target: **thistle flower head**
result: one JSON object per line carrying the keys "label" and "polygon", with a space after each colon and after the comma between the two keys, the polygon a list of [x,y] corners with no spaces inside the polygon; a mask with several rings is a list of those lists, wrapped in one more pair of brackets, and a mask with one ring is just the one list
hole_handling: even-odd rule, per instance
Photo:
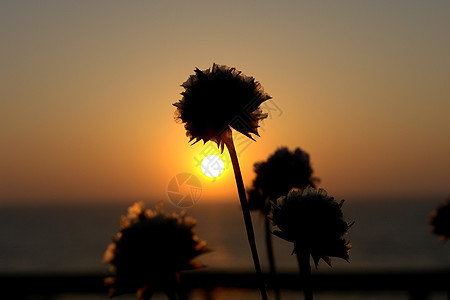
{"label": "thistle flower head", "polygon": [[201,268],[201,264],[193,260],[197,256],[210,250],[204,241],[200,241],[196,235],[194,228],[196,221],[183,213],[179,214],[168,214],[164,212],[161,205],[156,206],[156,210],[145,209],[143,203],[139,202],[129,207],[127,216],[121,216],[121,231],[113,238],[113,242],[109,245],[104,255],[103,262],[110,263],[114,275],[105,279],[105,284],[110,287],[110,297],[125,293],[136,292],[139,299],[149,299],[155,291],[160,290],[170,293],[174,291],[178,280],[178,273],[182,270]]}
{"label": "thistle flower head", "polygon": [[430,215],[430,223],[432,227],[431,232],[437,235],[441,236],[442,241],[446,241],[450,236],[450,198],[437,207],[435,211]]}
{"label": "thistle flower head", "polygon": [[211,68],[204,70],[195,69],[195,74],[190,76],[182,85],[186,90],[182,93],[182,99],[172,105],[178,108],[175,113],[176,120],[185,123],[186,135],[195,143],[201,140],[205,142],[211,140],[217,143],[223,149],[224,144],[220,134],[232,128],[251,138],[250,133],[257,135],[258,122],[268,116],[260,109],[260,104],[271,98],[263,89],[260,83],[252,77],[246,76],[242,72],[224,65],[214,64]]}
{"label": "thistle flower head", "polygon": [[256,176],[253,182],[253,186],[248,195],[250,209],[257,209],[266,212],[270,208],[269,201],[274,201],[281,196],[285,195],[293,188],[303,189],[309,186],[315,187],[315,182],[320,181],[312,176],[313,171],[310,165],[310,159],[309,154],[298,148],[291,152],[287,147],[281,147],[268,157],[267,161],[259,162],[254,164],[254,169]]}
{"label": "thistle flower head", "polygon": [[349,251],[351,247],[350,243],[344,239],[344,235],[353,223],[348,223],[343,220],[343,215],[341,209],[343,200],[339,203],[335,202],[333,197],[328,196],[324,189],[317,190],[310,186],[303,190],[292,190],[285,196],[278,198],[276,204],[272,202],[271,220],[280,229],[273,232],[276,235],[281,238],[294,243],[294,252],[306,251],[310,252],[317,268],[318,262],[321,258],[328,264],[332,265],[329,256],[339,257],[349,261]]}

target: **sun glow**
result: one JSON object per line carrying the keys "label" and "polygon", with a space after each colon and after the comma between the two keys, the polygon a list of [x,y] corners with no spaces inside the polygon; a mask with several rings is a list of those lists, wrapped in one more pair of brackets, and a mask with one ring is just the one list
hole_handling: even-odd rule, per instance
{"label": "sun glow", "polygon": [[201,169],[204,175],[213,178],[217,177],[222,174],[222,173],[224,169],[224,163],[220,157],[216,155],[207,155],[203,160],[201,164]]}

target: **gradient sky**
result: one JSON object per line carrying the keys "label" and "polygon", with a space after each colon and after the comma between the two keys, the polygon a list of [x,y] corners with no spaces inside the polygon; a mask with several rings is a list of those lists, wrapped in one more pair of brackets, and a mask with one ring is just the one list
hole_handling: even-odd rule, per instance
{"label": "gradient sky", "polygon": [[201,175],[197,161],[209,144],[189,146],[183,126],[174,122],[172,104],[180,99],[181,85],[196,68],[207,69],[214,62],[235,67],[256,78],[273,98],[270,117],[263,124],[260,137],[249,145],[237,143],[245,183],[249,186],[254,176],[252,163],[265,159],[279,146],[300,147],[310,154],[315,176],[322,178],[321,186],[338,198],[363,199],[391,196],[399,197],[446,198],[450,193],[450,29],[450,1],[109,1],[0,1],[0,202],[13,201],[87,201],[93,199],[165,199],[168,181],[180,172],[193,173],[201,179],[203,186],[203,199],[237,198],[232,168],[227,165],[223,175],[214,182]]}

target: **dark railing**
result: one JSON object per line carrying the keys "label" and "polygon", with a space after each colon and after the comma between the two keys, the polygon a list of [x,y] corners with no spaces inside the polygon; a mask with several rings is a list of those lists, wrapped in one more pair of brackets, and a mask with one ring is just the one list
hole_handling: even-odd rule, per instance
{"label": "dark railing", "polygon": [[[412,299],[425,299],[433,292],[445,292],[450,300],[450,270],[443,271],[403,272],[394,271],[390,272],[352,273],[323,273],[313,274],[311,283],[314,292],[343,292],[347,293],[368,292],[408,292]],[[107,275],[99,274],[43,274],[39,275],[13,274],[0,274],[0,290],[3,295],[14,295],[14,299],[28,299],[32,296],[39,295],[45,295],[47,299],[51,299],[52,295],[65,294],[107,294],[107,290],[103,284],[103,278]],[[194,271],[181,274],[181,289],[184,295],[188,295],[191,291],[199,289],[206,291],[207,298],[211,299],[212,292],[218,288],[249,289],[257,289],[258,285],[255,275],[251,273]],[[277,284],[281,290],[301,290],[302,286],[297,273],[281,273],[277,275]],[[265,274],[267,283],[269,277]],[[269,283],[267,288],[271,288]]]}

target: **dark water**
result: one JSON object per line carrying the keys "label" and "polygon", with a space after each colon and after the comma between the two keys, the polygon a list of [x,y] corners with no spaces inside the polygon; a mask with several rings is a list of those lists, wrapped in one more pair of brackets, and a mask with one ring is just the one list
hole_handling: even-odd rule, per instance
{"label": "dark water", "polygon": [[[52,272],[107,271],[107,266],[101,264],[102,256],[112,237],[119,229],[119,219],[131,202],[121,205],[96,205],[10,206],[0,206],[0,272]],[[347,237],[353,245],[350,255],[351,263],[335,258],[332,270],[325,264],[319,265],[319,272],[338,270],[342,271],[379,270],[390,269],[405,270],[450,268],[450,242],[442,244],[438,237],[429,233],[430,228],[428,222],[429,215],[434,209],[437,203],[422,201],[403,201],[393,202],[367,202],[345,203],[343,208],[345,219],[357,221]],[[199,238],[205,240],[215,250],[198,258],[211,269],[253,270],[249,248],[240,209],[236,202],[224,203],[214,203],[204,201],[187,210],[188,215],[192,216],[198,220],[197,230]],[[274,237],[277,265],[280,270],[296,270],[296,260],[290,255],[293,247],[289,243]],[[265,252],[262,216],[254,212],[253,218],[258,246],[263,267],[267,266]],[[164,207],[168,210],[177,210],[167,202]]]}
{"label": "dark water", "polygon": [[[101,263],[104,252],[112,237],[119,229],[119,220],[131,202],[120,205],[39,205],[17,206],[6,205],[0,206],[0,273],[32,273],[55,272],[73,273],[86,272],[107,272],[108,267]],[[356,221],[347,237],[353,245],[350,255],[350,263],[336,258],[332,259],[333,268],[329,268],[324,262],[314,272],[330,272],[392,270],[425,270],[448,269],[450,265],[450,242],[441,243],[438,237],[429,233],[430,229],[428,222],[429,216],[439,201],[404,201],[350,202],[344,204],[343,210],[346,221]],[[207,241],[214,251],[199,257],[198,260],[207,265],[209,270],[236,270],[253,271],[253,266],[241,212],[236,198],[227,203],[200,201],[194,208],[187,209],[187,213],[198,220],[197,230],[199,238]],[[297,271],[296,259],[291,255],[292,245],[274,236],[276,260],[278,270]],[[321,294],[315,299],[408,299],[408,294],[381,295],[375,294],[351,295]],[[253,219],[262,266],[266,271],[268,266],[265,251],[262,215],[253,212]],[[214,299],[258,299],[258,292],[229,291],[225,293],[218,292]],[[299,299],[298,293],[286,292],[284,299]],[[178,211],[175,207],[165,202],[166,211]],[[83,299],[107,299],[98,296],[84,296]],[[443,294],[430,299],[445,299]],[[67,295],[64,299],[80,299]],[[148,208],[153,206],[147,202]]]}

